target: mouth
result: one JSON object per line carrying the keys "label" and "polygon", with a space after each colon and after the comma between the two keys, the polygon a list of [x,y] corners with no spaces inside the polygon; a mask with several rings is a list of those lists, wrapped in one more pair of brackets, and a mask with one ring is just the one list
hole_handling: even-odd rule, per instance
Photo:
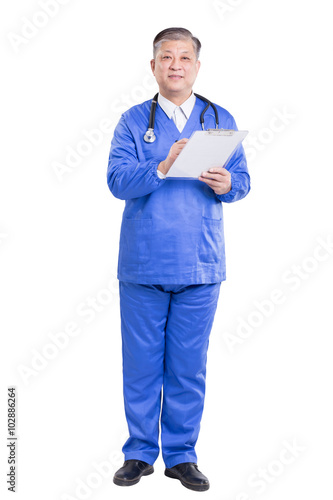
{"label": "mouth", "polygon": [[183,76],[179,75],[169,75],[169,78],[176,80],[179,80],[183,78]]}

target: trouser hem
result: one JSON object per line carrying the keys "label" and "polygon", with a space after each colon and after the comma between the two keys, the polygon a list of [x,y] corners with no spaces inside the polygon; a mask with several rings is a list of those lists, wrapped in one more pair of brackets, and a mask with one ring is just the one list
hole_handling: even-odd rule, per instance
{"label": "trouser hem", "polygon": [[131,452],[128,452],[124,453],[124,457],[125,461],[128,460],[138,460],[143,461],[149,464],[149,465],[153,465],[157,458],[156,454],[153,456],[152,454],[148,454],[144,452],[140,451]]}
{"label": "trouser hem", "polygon": [[188,454],[180,455],[178,454],[177,456],[168,458],[169,459],[164,459],[164,461],[166,468],[171,468],[181,463],[185,463],[189,462],[193,463],[197,463],[197,458],[196,454],[190,454],[186,453]]}

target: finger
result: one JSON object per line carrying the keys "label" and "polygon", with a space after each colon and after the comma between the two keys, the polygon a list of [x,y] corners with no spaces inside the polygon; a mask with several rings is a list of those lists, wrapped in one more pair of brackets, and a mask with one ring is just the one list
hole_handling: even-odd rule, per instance
{"label": "finger", "polygon": [[172,146],[177,149],[178,148],[184,148],[188,141],[184,141],[184,142],[179,141],[177,142]]}
{"label": "finger", "polygon": [[182,147],[180,147],[175,150],[175,152],[178,156],[184,148],[184,146]]}
{"label": "finger", "polygon": [[204,178],[200,176],[199,179],[200,181],[204,182],[209,186],[213,188],[224,188],[225,186],[225,184],[211,179],[205,178]]}
{"label": "finger", "polygon": [[213,173],[209,171],[204,171],[206,172],[202,172],[201,176],[207,178],[209,178],[219,180],[221,181],[223,179],[224,181],[224,177],[219,173]]}
{"label": "finger", "polygon": [[178,154],[185,148],[185,144],[184,144],[180,145],[180,146],[176,148],[176,150]]}
{"label": "finger", "polygon": [[213,168],[210,168],[208,171],[208,172],[213,173],[219,173],[221,175],[225,176],[229,174],[228,170],[227,170],[223,167],[217,167]]}

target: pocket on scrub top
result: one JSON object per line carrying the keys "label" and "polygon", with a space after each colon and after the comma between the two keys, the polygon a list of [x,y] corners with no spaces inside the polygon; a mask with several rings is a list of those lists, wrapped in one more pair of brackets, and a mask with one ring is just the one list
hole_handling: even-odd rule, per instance
{"label": "pocket on scrub top", "polygon": [[223,256],[223,224],[222,219],[212,219],[202,216],[201,233],[201,238],[199,252],[199,258],[201,262],[208,263],[218,263]]}
{"label": "pocket on scrub top", "polygon": [[143,264],[147,263],[150,260],[151,252],[152,224],[152,219],[129,219],[125,218],[122,223],[121,236],[121,245],[122,259],[126,260],[128,259],[133,263],[135,262]]}

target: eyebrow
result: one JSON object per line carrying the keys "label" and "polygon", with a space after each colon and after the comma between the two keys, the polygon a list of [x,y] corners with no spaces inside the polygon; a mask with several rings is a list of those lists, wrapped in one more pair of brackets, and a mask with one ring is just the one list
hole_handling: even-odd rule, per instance
{"label": "eyebrow", "polygon": [[[162,50],[162,52],[166,52],[171,53],[172,51],[168,49],[164,50]],[[185,50],[180,53],[188,53],[191,51]]]}
{"label": "eyebrow", "polygon": [[[172,54],[172,50],[162,50],[162,54]],[[190,54],[190,51],[188,50],[183,50],[182,49],[181,54]]]}

